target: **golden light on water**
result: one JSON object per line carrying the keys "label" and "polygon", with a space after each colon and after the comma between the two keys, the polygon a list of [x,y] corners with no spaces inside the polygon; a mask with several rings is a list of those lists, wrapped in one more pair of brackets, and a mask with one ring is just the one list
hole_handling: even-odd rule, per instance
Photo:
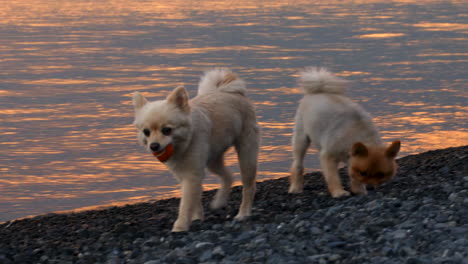
{"label": "golden light on water", "polygon": [[392,38],[399,37],[407,35],[403,33],[375,33],[373,34],[368,34],[356,36],[356,38],[374,38],[379,39],[388,38]]}
{"label": "golden light on water", "polygon": [[412,26],[420,28],[427,31],[460,31],[464,33],[468,33],[468,24],[456,23],[436,23],[424,22],[426,23],[421,23],[415,24]]}

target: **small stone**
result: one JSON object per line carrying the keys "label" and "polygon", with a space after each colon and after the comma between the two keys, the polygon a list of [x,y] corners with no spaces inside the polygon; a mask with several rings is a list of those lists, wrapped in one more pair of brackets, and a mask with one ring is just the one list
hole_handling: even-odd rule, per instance
{"label": "small stone", "polygon": [[[417,224],[415,222],[411,221],[407,220],[409,221],[406,221],[399,225],[400,228],[409,229],[414,228]],[[388,226],[390,226],[389,224]]]}
{"label": "small stone", "polygon": [[200,242],[196,244],[195,245],[195,249],[200,250],[200,251],[203,250],[209,249],[213,247],[214,245],[213,243],[209,242]]}
{"label": "small stone", "polygon": [[255,239],[253,243],[256,245],[260,245],[266,243],[267,239],[263,237],[262,237]]}
{"label": "small stone", "polygon": [[99,238],[100,241],[106,241],[110,240],[110,239],[112,236],[112,234],[108,232],[105,232],[101,234]]}
{"label": "small stone", "polygon": [[[155,237],[153,237],[149,239],[144,242],[143,241],[143,246],[150,247],[150,248],[153,247],[158,244],[158,239]],[[163,240],[161,242],[165,241],[164,238],[160,238]]]}
{"label": "small stone", "polygon": [[417,252],[413,249],[407,246],[406,246],[402,248],[401,247],[401,252],[405,254],[407,256],[413,256],[417,255]]}
{"label": "small stone", "polygon": [[448,249],[444,250],[444,251],[441,257],[443,258],[447,257],[448,253],[449,255],[449,250]]}
{"label": "small stone", "polygon": [[330,216],[335,215],[342,209],[343,205],[336,205],[334,206],[329,208],[327,211],[325,216]]}
{"label": "small stone", "polygon": [[316,254],[318,255],[309,256],[308,255],[307,260],[311,262],[315,262],[321,259],[327,258],[328,256],[328,254]]}
{"label": "small stone", "polygon": [[215,231],[207,230],[209,231],[205,231],[200,234],[205,240],[210,241],[216,242],[218,239],[219,233]]}
{"label": "small stone", "polygon": [[403,239],[407,237],[407,231],[403,230],[398,230],[393,233],[395,234],[393,234],[395,239]]}
{"label": "small stone", "polygon": [[[466,246],[464,245],[468,246],[468,239],[464,238],[460,238],[458,239],[453,242],[454,244],[455,245]],[[464,233],[466,232],[466,228],[465,231],[461,231],[460,233]]]}
{"label": "small stone", "polygon": [[144,264],[158,264],[162,263],[158,260],[152,260],[144,262]]}
{"label": "small stone", "polygon": [[217,256],[221,256],[223,257],[225,256],[225,252],[221,246],[216,246],[218,247],[214,248],[213,253],[212,251],[213,255]]}
{"label": "small stone", "polygon": [[449,225],[446,223],[438,223],[433,226],[437,229],[444,229],[448,227]]}
{"label": "small stone", "polygon": [[451,193],[448,198],[448,200],[452,201],[453,202],[457,201],[458,197],[459,196],[455,193]]}
{"label": "small stone", "polygon": [[260,252],[256,252],[254,258],[254,260],[259,261],[260,261],[264,260],[267,255],[264,251],[258,251]]}
{"label": "small stone", "polygon": [[320,230],[318,227],[312,227],[310,230],[311,234],[316,235],[322,234],[321,228]]}
{"label": "small stone", "polygon": [[308,223],[305,221],[299,221],[295,226],[296,229],[300,228],[306,225]]}
{"label": "small stone", "polygon": [[463,259],[464,258],[463,254],[459,252],[456,252],[453,254],[455,258],[459,259]]}
{"label": "small stone", "polygon": [[138,238],[133,241],[133,245],[139,246],[140,245],[144,242],[144,239],[140,238]]}
{"label": "small stone", "polygon": [[386,246],[384,246],[381,250],[382,253],[387,256],[391,256],[393,253],[394,252],[392,247]]}
{"label": "small stone", "polygon": [[440,172],[445,174],[450,172],[450,168],[447,166],[445,166],[441,168],[440,167],[439,172]]}
{"label": "small stone", "polygon": [[442,213],[438,214],[436,218],[434,219],[438,222],[446,222],[448,220],[448,216],[446,214]]}
{"label": "small stone", "polygon": [[185,257],[186,256],[186,252],[184,250],[180,248],[177,248],[173,250],[167,254],[167,257],[171,259],[176,259],[181,257]]}
{"label": "small stone", "polygon": [[381,205],[381,201],[375,200],[372,201],[367,203],[366,205],[366,209],[370,211],[372,211],[378,209]]}
{"label": "small stone", "polygon": [[411,257],[407,259],[405,264],[428,264],[433,263],[429,260],[421,257]]}
{"label": "small stone", "polygon": [[212,226],[212,229],[215,230],[222,230],[223,229],[223,225],[219,224],[216,224]]}
{"label": "small stone", "polygon": [[280,223],[276,228],[279,230],[283,228],[284,228],[285,224],[284,223]]}
{"label": "small stone", "polygon": [[326,245],[329,247],[334,248],[338,248],[342,247],[346,245],[346,242],[342,241],[334,241],[330,242]]}
{"label": "small stone", "polygon": [[235,240],[238,242],[242,243],[252,239],[255,236],[255,232],[253,231],[248,231],[241,233]]}
{"label": "small stone", "polygon": [[212,251],[211,250],[207,250],[203,252],[198,259],[199,259],[200,262],[205,262],[211,259],[212,259],[213,255]]}
{"label": "small stone", "polygon": [[455,221],[451,221],[447,222],[447,224],[449,227],[453,227],[457,226],[457,222]]}

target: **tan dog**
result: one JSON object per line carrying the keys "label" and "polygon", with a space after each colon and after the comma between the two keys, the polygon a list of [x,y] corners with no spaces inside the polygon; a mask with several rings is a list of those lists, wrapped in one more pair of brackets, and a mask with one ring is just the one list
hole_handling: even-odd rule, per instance
{"label": "tan dog", "polygon": [[384,145],[377,130],[369,114],[361,107],[343,95],[346,82],[324,69],[318,68],[308,68],[300,74],[300,81],[305,94],[301,101],[296,114],[293,141],[293,161],[291,172],[289,193],[299,193],[303,191],[304,178],[303,173],[303,159],[311,142],[319,149],[320,162],[330,194],[334,197],[348,196],[349,192],[343,189],[338,172],[339,161],[348,163],[349,173],[352,192],[358,194],[367,194],[365,184],[378,185],[390,179],[395,175],[397,167],[395,160],[400,148],[400,141],[394,141],[388,148]]}
{"label": "tan dog", "polygon": [[231,172],[224,165],[224,154],[232,145],[237,150],[243,186],[242,202],[238,213],[235,219],[242,220],[251,215],[251,211],[256,187],[256,181],[257,159],[259,147],[259,131],[254,108],[246,96],[245,83],[230,71],[225,69],[215,69],[205,73],[199,82],[198,96],[189,101],[187,92],[184,87],[179,87],[173,90],[165,100],[149,102],[137,91],[133,97],[133,103],[135,110],[135,124],[141,144],[143,145],[164,163],[180,182],[182,191],[178,217],[173,226],[172,232],[187,231],[192,220],[203,219],[202,197],[202,180],[205,176],[206,167],[221,178],[221,186],[211,204],[211,208],[216,209],[226,205],[230,192],[231,185],[233,181]]}

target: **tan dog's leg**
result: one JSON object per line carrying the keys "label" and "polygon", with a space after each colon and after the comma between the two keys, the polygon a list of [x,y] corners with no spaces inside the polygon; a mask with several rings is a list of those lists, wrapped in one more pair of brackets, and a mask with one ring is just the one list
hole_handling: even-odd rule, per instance
{"label": "tan dog's leg", "polygon": [[238,214],[235,217],[235,219],[240,221],[251,215],[252,207],[256,189],[256,181],[257,163],[259,144],[258,134],[255,130],[255,133],[245,137],[241,139],[242,142],[236,146],[240,168],[243,187],[242,192],[242,202],[240,206]]}
{"label": "tan dog's leg", "polygon": [[367,194],[366,186],[360,182],[356,180],[352,177],[350,175],[350,181],[351,191],[355,194],[363,194],[363,195]]}
{"label": "tan dog's leg", "polygon": [[303,132],[301,128],[300,130],[296,124],[295,131],[293,138],[293,162],[291,168],[290,182],[289,193],[300,193],[303,191],[304,179],[303,173],[304,169],[303,165],[303,161],[310,143],[310,141],[307,136]]}
{"label": "tan dog's leg", "polygon": [[336,198],[344,196],[349,196],[350,194],[349,192],[344,190],[342,186],[341,181],[338,174],[338,163],[335,158],[331,157],[324,153],[320,153],[320,160],[321,166],[323,170],[324,177],[328,186],[328,189],[332,197]]}
{"label": "tan dog's leg", "polygon": [[198,175],[185,175],[181,178],[182,196],[180,201],[178,217],[173,226],[172,232],[179,232],[188,231],[192,220],[200,219],[201,221],[203,218],[203,212],[201,196],[202,196],[202,184],[203,174]]}
{"label": "tan dog's leg", "polygon": [[222,155],[220,158],[213,162],[208,165],[209,170],[219,176],[221,180],[221,187],[217,192],[210,206],[213,209],[218,209],[224,207],[227,203],[231,191],[231,187],[233,180],[232,174],[229,170],[224,163],[224,158]]}

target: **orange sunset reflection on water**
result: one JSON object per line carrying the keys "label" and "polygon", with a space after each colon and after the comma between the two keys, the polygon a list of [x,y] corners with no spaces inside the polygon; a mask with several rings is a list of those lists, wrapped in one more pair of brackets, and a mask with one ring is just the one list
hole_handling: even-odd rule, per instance
{"label": "orange sunset reflection on water", "polygon": [[[0,6],[0,165],[0,222],[27,216],[59,211],[92,209],[96,206],[116,205],[180,196],[177,183],[164,166],[137,144],[131,101],[132,91],[140,91],[152,99],[162,99],[176,86],[184,84],[193,98],[201,72],[210,67],[229,67],[246,80],[250,97],[256,106],[262,131],[262,145],[259,160],[259,180],[288,176],[291,159],[291,141],[294,114],[302,93],[297,87],[297,72],[308,65],[324,66],[351,81],[348,94],[372,114],[386,141],[402,139],[402,156],[430,150],[468,144],[466,83],[468,16],[461,11],[465,1],[402,0],[398,1],[369,0],[355,1],[208,1],[143,1],[135,0],[81,1],[12,0]],[[320,169],[315,149],[311,148],[306,159],[307,171]],[[229,150],[226,161],[239,179],[235,152]],[[205,189],[217,188],[217,178],[208,174]]]}

